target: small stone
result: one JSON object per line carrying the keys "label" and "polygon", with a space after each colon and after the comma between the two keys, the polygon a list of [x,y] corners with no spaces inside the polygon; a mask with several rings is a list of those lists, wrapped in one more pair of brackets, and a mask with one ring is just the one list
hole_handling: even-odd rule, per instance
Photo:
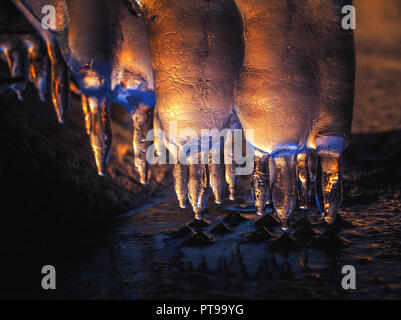
{"label": "small stone", "polygon": [[228,227],[228,226],[221,222],[221,223],[218,224],[210,230],[212,233],[219,234],[229,233],[233,231]]}
{"label": "small stone", "polygon": [[246,221],[250,219],[248,219],[239,213],[233,212],[231,212],[224,217],[223,221],[227,223],[234,224],[240,223]]}
{"label": "small stone", "polygon": [[343,238],[338,236],[335,229],[331,228],[328,228],[317,238],[314,241],[314,246],[323,250],[330,250],[342,248],[346,247],[350,242],[347,240]]}
{"label": "small stone", "polygon": [[335,221],[334,220],[334,225],[338,226],[340,228],[352,228],[353,226],[353,224],[347,220],[343,218],[340,214],[337,214]]}
{"label": "small stone", "polygon": [[210,222],[204,219],[195,219],[187,226],[194,228],[202,228],[206,227],[210,225]]}
{"label": "small stone", "polygon": [[254,222],[255,225],[261,226],[272,229],[276,227],[280,226],[280,222],[270,214],[266,214],[268,215],[265,215],[255,221]]}
{"label": "small stone", "polygon": [[186,239],[182,242],[182,246],[204,246],[212,244],[215,242],[215,238],[205,233],[205,232],[200,231],[198,232]]}
{"label": "small stone", "polygon": [[311,227],[312,227],[312,224],[304,217],[299,219],[292,225],[292,229],[293,228],[295,229],[301,226],[306,226],[304,225]]}
{"label": "small stone", "polygon": [[246,237],[248,241],[253,242],[261,242],[269,240],[275,237],[275,235],[269,231],[266,227],[261,226],[260,228],[253,232],[245,234],[245,238]]}
{"label": "small stone", "polygon": [[182,238],[186,236],[195,234],[196,232],[192,228],[188,226],[185,226],[177,230],[170,233],[170,236],[173,238]]}
{"label": "small stone", "polygon": [[281,236],[273,241],[271,246],[271,250],[276,251],[287,251],[296,250],[300,248],[300,246],[296,240],[292,238],[292,237],[288,232],[284,232]]}
{"label": "small stone", "polygon": [[309,223],[307,224],[301,224],[294,230],[292,234],[294,235],[296,239],[303,241],[307,241],[314,238],[318,233]]}

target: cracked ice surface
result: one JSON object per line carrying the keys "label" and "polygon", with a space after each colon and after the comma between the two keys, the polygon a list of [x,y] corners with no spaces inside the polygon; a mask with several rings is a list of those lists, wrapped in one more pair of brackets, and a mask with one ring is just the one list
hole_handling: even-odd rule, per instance
{"label": "cracked ice surface", "polygon": [[[341,14],[338,1],[332,0],[323,8],[317,0],[304,3],[270,1],[236,0],[246,27],[244,65],[240,77],[240,82],[237,94],[237,113],[244,129],[251,128],[255,130],[253,145],[258,151],[273,155],[274,170],[280,168],[280,172],[271,172],[272,182],[272,199],[277,213],[284,225],[295,204],[297,196],[295,175],[306,169],[306,158],[298,160],[299,167],[297,172],[293,158],[295,153],[308,147],[320,149],[335,149],[338,159],[349,137],[352,115],[353,97],[354,57],[352,32],[341,29]],[[341,168],[330,162],[327,157],[320,157],[322,179],[327,181],[327,175],[334,175],[333,171],[341,177]],[[338,208],[342,196],[337,196],[325,201],[335,202],[328,206]],[[299,193],[304,198],[309,191],[302,189]],[[301,189],[307,187],[307,183],[301,184]],[[318,195],[323,187],[318,185]],[[333,216],[336,210],[329,210]]]}
{"label": "cracked ice surface", "polygon": [[[241,27],[238,12],[232,2],[222,1],[214,1],[208,2],[199,0],[193,1],[176,0],[170,1],[158,0],[160,1],[141,1],[149,28],[149,41],[153,59],[153,67],[155,75],[156,111],[159,117],[161,128],[166,135],[164,141],[173,157],[177,157],[177,150],[186,150],[189,161],[189,169],[185,166],[175,166],[174,173],[176,189],[181,207],[185,206],[186,192],[189,192],[190,201],[197,217],[203,209],[208,196],[210,182],[216,202],[221,202],[225,184],[224,164],[207,164],[208,155],[206,155],[206,164],[190,164],[202,146],[200,141],[210,138],[201,131],[215,129],[220,130],[228,127],[234,104],[234,91],[242,54]],[[186,183],[187,175],[189,188],[183,187]],[[176,133],[172,133],[172,124]],[[222,147],[218,141],[217,148]]]}
{"label": "cracked ice surface", "polygon": [[[138,119],[138,115],[134,116],[135,112],[140,105],[148,105],[147,114],[143,116],[151,125],[151,118],[149,114],[155,103],[153,89],[153,74],[145,24],[139,9],[133,2],[131,7],[122,1],[91,0],[80,2],[70,0],[46,1],[23,1],[16,0],[15,2],[46,41],[52,67],[52,98],[61,123],[69,102],[65,100],[66,94],[59,91],[68,88],[68,78],[60,68],[65,60],[82,93],[82,105],[85,116],[86,128],[89,134],[99,174],[104,175],[111,144],[111,130],[108,130],[109,125],[109,108],[111,103],[117,102],[124,106],[133,116],[133,120]],[[55,30],[47,31],[41,28],[38,20],[43,6],[51,4],[56,8],[57,16]],[[142,147],[137,142],[145,138],[147,130],[143,130],[144,125],[134,124],[133,143],[135,150]],[[147,162],[137,154],[135,163],[140,174],[142,182],[146,182]],[[61,50],[61,57],[57,48]]]}
{"label": "cracked ice surface", "polygon": [[[188,198],[196,215],[200,219],[210,192],[218,205],[223,201],[224,189],[228,186],[231,200],[235,197],[236,165],[231,152],[222,155],[222,142],[210,139],[210,134],[201,130],[244,128],[246,137],[254,148],[256,155],[252,185],[255,202],[259,214],[263,215],[266,206],[271,200],[284,228],[298,198],[300,208],[307,208],[315,191],[323,215],[327,223],[333,222],[342,198],[341,155],[349,140],[352,112],[354,77],[354,52],[352,32],[341,29],[340,0],[331,0],[323,8],[317,0],[305,3],[255,0],[212,1],[158,0],[128,1],[90,0],[83,2],[68,0],[13,1],[42,36],[49,59],[40,59],[41,44],[33,39],[21,39],[10,45],[1,45],[13,77],[25,76],[22,66],[27,59],[29,80],[34,82],[43,100],[46,92],[45,79],[49,68],[51,98],[60,123],[64,121],[69,102],[69,72],[79,86],[85,121],[99,175],[104,175],[111,147],[110,106],[115,101],[127,109],[133,121],[133,148],[140,181],[145,184],[149,176],[146,150],[151,143],[145,138],[152,125],[166,134],[156,138],[156,151],[163,153],[163,143],[175,161],[178,157],[177,151],[184,151],[187,164],[174,165],[175,188],[180,206],[185,208]],[[44,30],[40,25],[41,8],[47,4],[53,5],[58,13],[54,30]],[[15,82],[14,89],[20,99],[23,88],[20,82]],[[211,158],[226,159],[225,163],[213,163]],[[198,153],[209,149],[211,143],[213,148],[206,156]],[[246,129],[253,129],[254,139],[247,133]],[[224,142],[230,148],[230,138]],[[204,163],[197,163],[203,157]]]}

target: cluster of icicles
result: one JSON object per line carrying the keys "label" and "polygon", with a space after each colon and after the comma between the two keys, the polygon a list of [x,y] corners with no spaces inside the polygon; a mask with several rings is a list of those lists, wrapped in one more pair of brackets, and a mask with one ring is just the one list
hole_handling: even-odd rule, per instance
{"label": "cluster of icicles", "polygon": [[[113,87],[113,100],[109,101],[103,95],[86,94],[101,86],[98,77],[90,75],[96,71],[96,65],[86,63],[77,67],[77,63],[84,60],[72,56],[77,48],[70,49],[68,57],[61,48],[60,37],[56,38],[51,31],[45,31],[38,27],[39,34],[9,34],[1,36],[1,52],[8,65],[12,79],[7,85],[16,92],[18,99],[23,99],[25,84],[25,79],[35,84],[41,101],[50,100],[53,106],[59,122],[63,124],[68,108],[70,92],[80,95],[86,125],[99,175],[104,175],[111,147],[111,131],[109,115],[110,102],[118,102],[128,109],[133,119],[133,146],[136,166],[142,183],[146,184],[149,174],[145,151],[151,142],[145,140],[148,130],[161,123],[154,120],[154,105],[158,103],[154,93],[152,76],[145,80],[142,74],[138,76],[139,82],[133,84],[120,77]],[[284,230],[289,228],[289,218],[297,203],[300,209],[309,209],[314,197],[325,220],[329,225],[333,223],[342,199],[342,184],[341,151],[329,147],[315,148],[305,147],[302,149],[284,148],[272,153],[256,152],[254,159],[254,169],[251,179],[253,197],[258,215],[264,215],[268,204],[272,204]],[[223,164],[191,164],[190,159],[188,164],[177,163],[172,165],[176,193],[180,207],[185,208],[189,199],[196,218],[200,220],[211,192],[217,204],[222,203],[227,187],[230,201],[235,199],[237,181],[236,170],[237,166],[233,160]],[[16,5],[35,27],[34,18],[31,17],[33,9],[28,10],[25,4],[31,1],[16,1]],[[233,128],[241,124],[237,121]],[[135,98],[135,103],[129,101]],[[74,81],[70,81],[71,74]],[[164,115],[157,114],[158,118]]]}

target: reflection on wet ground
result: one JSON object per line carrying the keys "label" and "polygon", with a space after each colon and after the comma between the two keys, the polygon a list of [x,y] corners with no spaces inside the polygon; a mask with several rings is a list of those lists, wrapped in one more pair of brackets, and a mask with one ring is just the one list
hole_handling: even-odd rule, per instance
{"label": "reflection on wet ground", "polygon": [[[341,211],[342,221],[338,225],[338,234],[334,241],[317,240],[325,229],[316,210],[298,211],[293,214],[290,234],[277,239],[282,232],[268,207],[268,214],[261,219],[256,213],[249,199],[242,197],[233,202],[227,201],[220,206],[212,205],[205,213],[205,218],[211,223],[203,226],[196,225],[186,226],[194,219],[190,210],[177,209],[177,204],[175,200],[161,199],[152,204],[118,218],[119,222],[108,234],[81,239],[75,244],[76,251],[70,244],[68,250],[53,252],[59,277],[58,288],[52,298],[120,298],[134,299],[157,298],[203,299],[224,298],[236,299],[299,298],[398,298],[401,293],[401,273],[399,266],[401,255],[400,218],[396,213],[401,203],[399,198],[382,200],[373,207],[357,206]],[[357,276],[357,290],[347,292],[341,288],[342,265],[355,265]]]}

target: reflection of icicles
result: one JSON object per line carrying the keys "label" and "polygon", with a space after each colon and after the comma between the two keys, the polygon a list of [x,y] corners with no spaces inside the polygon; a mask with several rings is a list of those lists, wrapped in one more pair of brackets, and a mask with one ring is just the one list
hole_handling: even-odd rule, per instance
{"label": "reflection of icicles", "polygon": [[308,154],[306,150],[302,150],[297,155],[297,171],[298,187],[298,191],[299,207],[302,209],[307,209],[309,206],[310,179],[308,167]]}
{"label": "reflection of icicles", "polygon": [[338,210],[342,201],[342,159],[341,154],[335,152],[328,149],[322,149],[318,151],[318,162],[316,186],[316,191],[318,206],[325,220],[328,224],[332,224],[334,221]]}
{"label": "reflection of icicles", "polygon": [[91,125],[90,120],[91,122],[90,113],[90,112],[86,96],[83,94],[81,94],[81,105],[84,116],[84,119],[86,131],[88,135],[90,135],[90,131]]}
{"label": "reflection of icicles", "polygon": [[253,197],[255,204],[256,210],[258,215],[263,215],[265,211],[267,200],[270,196],[269,170],[269,157],[259,157],[255,156],[255,166],[254,171],[252,177],[252,191]]}
{"label": "reflection of icicles", "polygon": [[99,175],[103,176],[105,172],[108,159],[110,153],[112,136],[111,132],[109,112],[109,106],[102,101],[99,101],[99,99],[92,97],[88,97],[87,99],[90,110],[90,140],[96,163],[98,172]]}
{"label": "reflection of icicles", "polygon": [[296,154],[292,151],[284,150],[276,153],[272,156],[273,160],[272,187],[272,199],[275,210],[282,224],[284,230],[288,229],[288,220],[295,206],[297,195],[296,163]]}
{"label": "reflection of icicles", "polygon": [[51,99],[56,112],[59,123],[64,123],[64,119],[66,114],[68,110],[69,102],[69,97],[70,93],[69,88],[69,71],[66,64],[63,59],[57,45],[53,44],[47,44],[47,51],[50,59],[51,81]]}
{"label": "reflection of icicles", "polygon": [[188,165],[178,163],[173,165],[173,174],[175,190],[179,202],[179,206],[182,208],[187,208],[188,186]]}
{"label": "reflection of icicles", "polygon": [[191,159],[189,159],[189,181],[188,185],[189,193],[189,199],[193,209],[196,219],[202,219],[202,212],[204,209],[210,193],[207,165],[200,163],[200,153],[199,158],[198,163],[191,163]]}
{"label": "reflection of icicles", "polygon": [[146,184],[148,179],[148,169],[149,165],[146,158],[146,152],[150,142],[146,140],[146,136],[148,132],[152,126],[152,120],[153,114],[152,109],[148,106],[144,105],[140,105],[132,115],[134,132],[133,133],[133,145],[135,160],[135,166],[139,173],[140,177],[140,181],[142,184]]}
{"label": "reflection of icicles", "polygon": [[[223,201],[225,185],[225,166],[223,162],[221,151],[220,149],[216,150],[211,150],[209,154],[209,171],[210,185],[212,189],[216,205],[217,204],[221,204]],[[214,157],[220,157],[219,161],[220,160],[218,164],[214,161]]]}

